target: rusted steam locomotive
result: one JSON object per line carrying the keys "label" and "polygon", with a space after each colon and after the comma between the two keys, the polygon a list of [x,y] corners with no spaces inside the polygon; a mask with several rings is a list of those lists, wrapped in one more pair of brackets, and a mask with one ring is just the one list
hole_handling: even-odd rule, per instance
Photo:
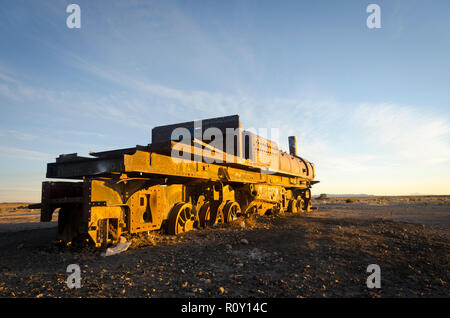
{"label": "rusted steam locomotive", "polygon": [[58,239],[68,242],[79,237],[90,238],[97,246],[118,242],[120,235],[159,230],[174,235],[189,231],[195,227],[199,228],[232,221],[241,215],[275,213],[282,211],[293,212],[306,212],[311,210],[311,186],[316,183],[314,165],[296,154],[296,137],[289,137],[290,154],[281,151],[274,142],[242,129],[239,115],[230,116],[156,127],[152,131],[152,143],[146,146],[91,153],[89,157],[80,157],[76,153],[60,155],[54,163],[48,163],[46,177],[53,179],[70,179],[79,181],[45,181],[42,186],[42,202],[34,208],[41,208],[41,222],[50,222],[55,209],[59,209],[58,218]]}

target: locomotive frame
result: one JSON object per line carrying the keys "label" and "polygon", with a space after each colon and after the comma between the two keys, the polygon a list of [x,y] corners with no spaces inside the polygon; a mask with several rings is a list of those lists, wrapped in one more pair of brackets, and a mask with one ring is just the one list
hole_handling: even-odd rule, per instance
{"label": "locomotive frame", "polygon": [[[118,242],[121,235],[158,230],[174,235],[219,223],[229,223],[241,215],[275,213],[286,211],[294,213],[311,211],[311,186],[316,183],[314,165],[296,155],[296,147],[290,138],[291,154],[279,151],[277,145],[256,135],[247,148],[262,144],[269,145],[264,154],[270,153],[277,161],[277,169],[269,168],[259,160],[251,160],[238,151],[236,155],[195,138],[185,139],[183,151],[189,153],[189,157],[173,159],[173,152],[181,142],[168,137],[167,132],[182,127],[194,130],[195,121],[173,125],[157,127],[152,130],[152,145],[94,153],[89,157],[80,157],[76,154],[62,155],[47,166],[47,178],[58,179],[70,179],[79,181],[44,181],[42,187],[42,200],[40,205],[42,222],[51,222],[54,211],[58,208],[58,239],[69,242],[77,238],[88,238],[97,246]],[[231,116],[204,120],[203,131],[209,127],[234,128],[237,132],[239,147],[245,147],[245,138],[242,134],[239,116]],[[228,160],[212,163],[204,158],[199,159],[194,156],[205,149],[216,158],[222,156]]]}

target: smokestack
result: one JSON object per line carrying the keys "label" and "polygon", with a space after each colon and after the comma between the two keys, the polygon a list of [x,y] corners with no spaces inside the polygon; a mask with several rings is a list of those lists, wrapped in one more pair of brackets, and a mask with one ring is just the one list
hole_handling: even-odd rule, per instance
{"label": "smokestack", "polygon": [[289,151],[291,155],[296,156],[297,156],[297,140],[296,136],[290,136],[288,137],[289,147]]}

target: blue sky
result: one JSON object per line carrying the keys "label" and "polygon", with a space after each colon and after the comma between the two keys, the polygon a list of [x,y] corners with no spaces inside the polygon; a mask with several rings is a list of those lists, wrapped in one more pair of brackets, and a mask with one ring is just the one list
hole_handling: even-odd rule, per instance
{"label": "blue sky", "polygon": [[[40,183],[44,180],[46,164],[62,153],[100,151],[149,143],[152,126],[238,113],[246,128],[280,128],[280,147],[287,149],[287,135],[297,135],[301,155],[315,163],[319,183],[313,193],[432,194],[450,194],[450,3],[446,1],[163,1],[41,1],[0,0],[0,110],[0,201],[40,201]],[[76,2],[81,8],[81,29],[66,28],[66,6]],[[371,2],[381,6],[381,29],[368,29],[366,8]]]}

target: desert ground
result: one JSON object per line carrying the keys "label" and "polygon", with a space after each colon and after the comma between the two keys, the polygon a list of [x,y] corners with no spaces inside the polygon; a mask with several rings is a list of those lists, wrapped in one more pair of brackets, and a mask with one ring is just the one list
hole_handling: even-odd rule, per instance
{"label": "desert ground", "polygon": [[[313,199],[318,211],[299,214],[282,213],[278,215],[243,218],[232,224],[194,231],[176,237],[153,233],[128,238],[132,243],[129,249],[121,254],[105,257],[101,256],[103,250],[83,245],[60,246],[53,241],[57,222],[39,223],[39,212],[20,208],[23,204],[0,204],[0,297],[446,297],[450,296],[450,229],[450,196],[417,196],[384,197],[358,197]],[[368,264],[378,264],[381,269],[381,289],[369,289],[366,285]],[[81,288],[69,289],[66,284],[68,264],[79,264],[81,268]]]}

